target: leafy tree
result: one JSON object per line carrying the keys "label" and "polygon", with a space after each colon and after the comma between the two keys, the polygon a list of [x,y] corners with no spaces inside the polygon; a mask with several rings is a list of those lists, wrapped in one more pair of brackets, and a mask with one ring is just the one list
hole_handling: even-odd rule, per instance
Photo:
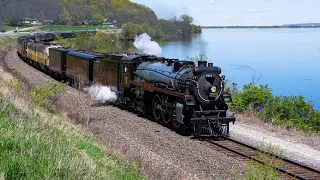
{"label": "leafy tree", "polygon": [[193,17],[189,16],[185,14],[184,14],[180,16],[180,18],[184,23],[191,24],[193,21]]}
{"label": "leafy tree", "polygon": [[139,24],[136,25],[137,33],[137,34],[141,34],[145,33],[145,31],[143,25]]}
{"label": "leafy tree", "polygon": [[101,14],[95,13],[97,14],[92,14],[91,19],[93,25],[99,25],[103,23],[104,19],[104,18]]}
{"label": "leafy tree", "polygon": [[193,24],[191,25],[192,27],[192,33],[197,34],[202,32],[202,30],[201,26],[198,26]]}
{"label": "leafy tree", "polygon": [[114,16],[113,13],[109,12],[106,12],[105,15],[106,18],[110,20],[113,20]]}
{"label": "leafy tree", "polygon": [[69,24],[72,18],[66,8],[63,8],[62,11],[59,16],[60,22],[62,24]]}
{"label": "leafy tree", "polygon": [[74,14],[72,17],[72,24],[75,25],[81,25],[81,20],[79,15],[78,14]]}
{"label": "leafy tree", "polygon": [[134,23],[130,22],[129,22],[127,23],[126,23],[123,29],[123,37],[126,39],[132,39],[136,36],[138,32],[137,27]]}

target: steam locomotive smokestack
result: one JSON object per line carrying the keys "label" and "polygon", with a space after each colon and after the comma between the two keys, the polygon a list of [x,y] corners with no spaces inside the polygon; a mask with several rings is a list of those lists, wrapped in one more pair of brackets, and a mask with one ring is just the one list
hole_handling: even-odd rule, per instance
{"label": "steam locomotive smokestack", "polygon": [[198,61],[198,67],[207,67],[207,61]]}
{"label": "steam locomotive smokestack", "polygon": [[213,63],[208,63],[208,67],[213,67]]}

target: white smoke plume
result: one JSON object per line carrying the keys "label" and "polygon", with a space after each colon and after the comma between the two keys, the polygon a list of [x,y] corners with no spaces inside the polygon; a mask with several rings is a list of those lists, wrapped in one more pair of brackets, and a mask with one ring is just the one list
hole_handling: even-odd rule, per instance
{"label": "white smoke plume", "polygon": [[85,92],[89,93],[91,98],[94,103],[100,103],[113,102],[117,100],[117,96],[115,92],[113,91],[117,88],[108,86],[103,86],[99,84],[96,84],[89,87],[85,88],[84,89]]}
{"label": "white smoke plume", "polygon": [[162,49],[157,42],[153,41],[151,41],[151,37],[147,34],[145,33],[135,37],[135,40],[133,44],[135,47],[144,53],[148,55],[152,55],[161,56],[162,52]]}

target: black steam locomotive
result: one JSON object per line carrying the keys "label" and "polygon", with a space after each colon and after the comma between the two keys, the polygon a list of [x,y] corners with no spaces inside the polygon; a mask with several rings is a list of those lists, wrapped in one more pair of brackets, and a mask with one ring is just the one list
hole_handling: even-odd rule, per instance
{"label": "black steam locomotive", "polygon": [[169,59],[143,55],[133,54],[107,54],[75,50],[55,45],[50,42],[54,39],[54,35],[48,37],[48,34],[43,34],[33,37],[20,37],[18,40],[18,55],[27,62],[40,69],[73,85],[89,86],[93,84],[99,84],[117,87],[118,103],[127,105],[139,112],[152,114],[153,118],[157,121],[173,126],[176,130],[191,132],[194,136],[201,137],[217,137],[229,134],[229,122],[235,122],[235,116],[227,116],[228,107],[226,103],[231,101],[231,96],[224,94],[224,76],[220,76],[221,72],[220,68],[204,61],[199,61],[197,67],[193,61],[183,61],[176,59]]}

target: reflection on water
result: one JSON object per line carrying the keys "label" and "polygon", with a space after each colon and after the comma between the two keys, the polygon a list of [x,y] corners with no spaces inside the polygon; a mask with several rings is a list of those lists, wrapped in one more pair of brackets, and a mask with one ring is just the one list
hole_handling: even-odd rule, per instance
{"label": "reflection on water", "polygon": [[[269,87],[273,89],[274,94],[279,95],[302,95],[313,102],[316,108],[320,110],[320,93],[318,90],[320,83],[319,60],[320,62],[320,29],[302,29],[203,29],[203,34],[167,40],[156,40],[162,48],[162,57],[185,59],[197,54],[204,53],[209,57],[209,61],[222,68],[222,73],[230,80],[235,82],[241,87],[254,79],[257,75],[261,76],[259,83],[264,84],[269,84]],[[119,42],[114,44],[110,44],[107,48],[109,52],[137,52],[137,49],[133,47],[132,42]]]}

